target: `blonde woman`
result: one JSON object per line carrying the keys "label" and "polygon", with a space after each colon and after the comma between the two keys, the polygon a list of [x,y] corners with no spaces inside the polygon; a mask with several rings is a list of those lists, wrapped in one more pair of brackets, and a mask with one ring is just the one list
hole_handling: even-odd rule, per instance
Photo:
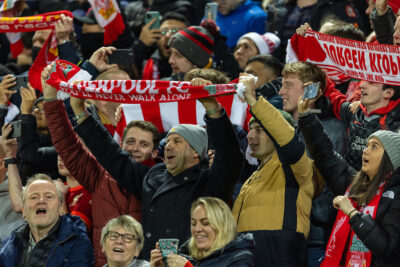
{"label": "blonde woman", "polygon": [[[225,202],[217,198],[209,197],[202,197],[192,203],[191,212],[191,233],[192,237],[183,246],[183,250],[187,246],[191,257],[185,257],[175,254],[170,254],[165,260],[169,267],[198,267],[217,266],[221,267],[228,266],[232,267],[239,266],[254,266],[253,261],[253,256],[250,250],[254,247],[254,243],[252,235],[248,234],[237,236],[236,225],[230,209]],[[162,267],[166,266],[157,243],[156,248],[151,251],[150,267]]]}

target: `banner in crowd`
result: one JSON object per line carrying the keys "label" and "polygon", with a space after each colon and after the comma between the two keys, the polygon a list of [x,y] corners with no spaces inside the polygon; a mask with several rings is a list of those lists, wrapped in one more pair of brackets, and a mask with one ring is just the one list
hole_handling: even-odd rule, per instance
{"label": "banner in crowd", "polygon": [[54,24],[61,18],[61,14],[68,16],[73,17],[72,13],[68,11],[62,10],[64,11],[59,11],[46,13],[38,15],[22,17],[0,17],[0,33],[13,32],[29,32],[34,31],[54,28]]}
{"label": "banner in crowd", "polygon": [[[22,42],[21,35],[21,33],[17,32],[16,33],[8,32],[7,31],[6,36],[7,38],[10,43],[10,47],[11,55],[12,58],[17,58],[17,56],[21,53],[22,53],[24,46]],[[14,17],[18,16],[19,11],[15,7],[14,9],[15,3],[17,1],[11,0],[4,0],[0,8],[0,17]]]}
{"label": "banner in crowd", "polygon": [[[205,110],[202,104],[197,100],[190,100],[186,101],[182,101],[162,103],[122,104],[122,116],[117,125],[116,131],[113,138],[121,144],[123,131],[128,123],[133,120],[145,120],[153,123],[161,133],[169,131],[174,126],[181,123],[194,124],[205,126],[204,118]],[[235,95],[230,95],[217,97],[218,101],[224,108],[232,123],[241,127],[247,129],[249,114],[247,113],[248,105],[240,101],[236,93]]]}
{"label": "banner in crowd", "polygon": [[107,45],[111,44],[113,41],[117,39],[119,35],[123,33],[125,27],[121,13],[118,4],[116,0],[88,0],[93,10],[93,12],[99,25],[105,30],[104,37],[104,44]]}
{"label": "banner in crowd", "polygon": [[366,43],[327,35],[312,31],[307,31],[304,37],[296,34],[292,37],[288,45],[287,52],[287,62],[302,61],[311,62],[332,73],[337,73],[337,79],[342,79],[347,76],[357,79],[373,82],[400,86],[400,46]]}
{"label": "banner in crowd", "polygon": [[160,102],[169,102],[194,99],[202,98],[227,94],[232,94],[236,92],[237,84],[225,84],[198,86],[191,86],[190,82],[170,81],[142,80],[108,80],[82,81],[74,83],[68,83],[68,80],[82,70],[77,66],[67,61],[61,60],[57,60],[53,66],[53,69],[47,82],[48,83],[59,90],[76,97],[99,100],[123,103],[137,103]]}

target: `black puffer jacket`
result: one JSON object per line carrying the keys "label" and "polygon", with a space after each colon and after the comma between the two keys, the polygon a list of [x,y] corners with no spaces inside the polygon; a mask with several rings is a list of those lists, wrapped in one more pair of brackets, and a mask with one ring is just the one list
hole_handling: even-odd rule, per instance
{"label": "black puffer jacket", "polygon": [[[390,178],[385,188],[379,203],[375,220],[369,215],[355,215],[349,222],[354,231],[363,243],[372,253],[372,262],[371,266],[398,266],[400,259],[400,179],[399,170]],[[314,158],[316,166],[335,195],[343,195],[349,186],[354,176],[355,172],[353,168],[346,162],[344,158],[333,150],[331,141],[324,132],[322,127],[314,114],[309,115],[301,118],[299,122],[300,127],[307,144],[310,154]]]}
{"label": "black puffer jacket", "polygon": [[252,233],[242,234],[222,248],[213,252],[212,254],[198,261],[190,259],[194,267],[216,267],[214,266],[223,267],[250,267],[254,266],[254,259],[253,255],[251,251],[254,247],[254,239]]}

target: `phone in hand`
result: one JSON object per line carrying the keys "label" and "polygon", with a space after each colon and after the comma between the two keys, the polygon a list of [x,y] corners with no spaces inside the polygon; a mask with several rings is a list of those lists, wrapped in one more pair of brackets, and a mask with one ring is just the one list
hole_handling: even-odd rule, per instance
{"label": "phone in hand", "polygon": [[147,24],[154,18],[156,18],[156,21],[151,25],[150,29],[158,29],[160,28],[161,16],[159,12],[157,11],[149,11],[145,13],[145,24]]}
{"label": "phone in hand", "polygon": [[314,83],[307,85],[304,89],[303,100],[316,98],[318,94],[320,87],[320,82],[316,82],[318,83]]}
{"label": "phone in hand", "polygon": [[178,248],[179,240],[177,239],[159,239],[158,244],[160,248],[162,256],[163,256],[164,262],[166,265],[168,267],[167,262],[166,264],[166,259],[169,254],[177,254],[178,252]]}
{"label": "phone in hand", "polygon": [[8,88],[8,90],[15,91],[21,90],[19,89],[22,87],[27,88],[28,82],[28,76],[26,75],[22,76],[15,76],[16,80],[16,85],[15,85],[12,87]]}
{"label": "phone in hand", "polygon": [[21,136],[21,130],[22,122],[21,120],[17,120],[10,123],[12,126],[12,130],[8,136],[7,139],[12,139],[17,138]]}
{"label": "phone in hand", "polygon": [[209,17],[209,13],[211,13],[212,20],[215,21],[216,21],[218,6],[219,5],[215,2],[211,2],[213,3],[207,3],[205,7],[204,16],[205,19],[208,19]]}
{"label": "phone in hand", "polygon": [[134,53],[132,49],[118,49],[109,54],[108,57],[108,64],[114,64],[127,65],[134,64]]}

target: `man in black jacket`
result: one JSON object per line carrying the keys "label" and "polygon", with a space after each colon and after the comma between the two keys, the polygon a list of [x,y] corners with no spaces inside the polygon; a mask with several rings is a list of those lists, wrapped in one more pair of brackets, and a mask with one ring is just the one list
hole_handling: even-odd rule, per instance
{"label": "man in black jacket", "polygon": [[[177,238],[183,243],[190,237],[190,204],[200,196],[213,196],[228,201],[240,174],[243,161],[243,157],[231,123],[228,118],[225,111],[221,108],[215,98],[200,99],[206,111],[205,121],[207,126],[207,132],[198,126],[192,125],[178,125],[172,128],[168,135],[165,150],[165,163],[161,163],[150,168],[133,161],[127,152],[121,150],[120,146],[114,141],[103,126],[86,113],[82,99],[71,98],[71,105],[76,115],[80,118],[75,129],[93,154],[104,167],[118,182],[123,187],[142,201],[142,220],[145,236],[145,245],[142,256],[148,259],[150,250],[154,248],[159,238]],[[215,155],[213,163],[210,167],[205,159],[208,138],[209,136],[211,145],[215,150]],[[203,85],[207,82],[201,81],[192,85]]]}

